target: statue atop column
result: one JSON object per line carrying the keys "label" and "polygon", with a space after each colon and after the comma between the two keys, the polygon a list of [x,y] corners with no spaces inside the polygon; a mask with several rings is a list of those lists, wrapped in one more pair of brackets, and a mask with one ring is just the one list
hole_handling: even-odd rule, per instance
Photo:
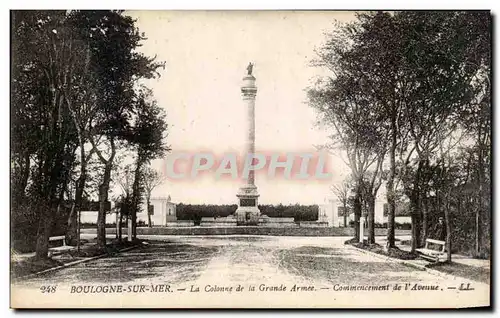
{"label": "statue atop column", "polygon": [[247,68],[247,75],[251,76],[252,74],[254,64],[250,62],[247,67],[246,70]]}
{"label": "statue atop column", "polygon": [[[245,183],[239,188],[237,195],[238,203],[238,207],[235,213],[237,225],[258,225],[259,223],[260,211],[258,205],[258,200],[259,196],[257,188],[255,184],[255,171],[249,170]],[[246,122],[247,130],[246,139],[244,143],[246,156],[255,154],[255,105],[257,90],[255,83],[256,79],[252,74],[254,64],[250,62],[246,68],[247,72],[241,84],[241,89],[242,97],[247,115]]]}

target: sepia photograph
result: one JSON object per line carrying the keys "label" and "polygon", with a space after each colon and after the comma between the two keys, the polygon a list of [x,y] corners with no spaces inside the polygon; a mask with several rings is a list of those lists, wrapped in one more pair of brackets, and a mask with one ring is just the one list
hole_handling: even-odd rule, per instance
{"label": "sepia photograph", "polygon": [[190,10],[10,10],[10,307],[15,309],[114,308],[148,309],[203,308],[315,308],[342,309],[491,308],[492,210],[492,12],[480,11]]}

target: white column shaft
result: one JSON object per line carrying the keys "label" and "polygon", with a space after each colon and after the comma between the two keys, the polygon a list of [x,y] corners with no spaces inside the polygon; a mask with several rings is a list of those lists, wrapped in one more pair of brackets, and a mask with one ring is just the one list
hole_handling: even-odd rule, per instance
{"label": "white column shaft", "polygon": [[[244,98],[247,108],[247,128],[248,126],[247,136],[246,149],[247,155],[255,153],[255,95],[245,95]],[[250,170],[247,182],[250,186],[255,184],[255,174],[254,170]]]}

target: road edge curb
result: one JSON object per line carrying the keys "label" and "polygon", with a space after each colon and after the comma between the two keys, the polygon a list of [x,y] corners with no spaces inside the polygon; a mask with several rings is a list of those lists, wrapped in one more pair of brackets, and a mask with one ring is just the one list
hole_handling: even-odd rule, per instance
{"label": "road edge curb", "polygon": [[372,256],[376,258],[382,259],[389,262],[398,263],[425,271],[429,272],[431,274],[438,276],[455,280],[464,279],[457,276],[441,272],[431,268],[429,268],[423,265],[416,264],[406,260],[403,260],[387,256],[381,255],[377,253],[373,252],[348,244],[347,245],[351,248],[361,252]]}
{"label": "road edge curb", "polygon": [[[71,262],[58,266],[50,268],[34,273],[29,274],[24,276],[17,277],[12,280],[22,280],[34,277],[51,272],[55,271],[75,265],[94,260],[105,257],[111,255],[107,253],[103,254]],[[128,251],[138,247],[142,245],[139,244],[138,245],[124,248],[118,251],[117,253],[120,253]]]}

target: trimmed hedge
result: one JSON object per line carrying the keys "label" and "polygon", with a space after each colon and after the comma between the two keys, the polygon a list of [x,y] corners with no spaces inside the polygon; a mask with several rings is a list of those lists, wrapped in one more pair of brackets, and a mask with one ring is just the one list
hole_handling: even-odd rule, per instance
{"label": "trimmed hedge", "polygon": [[[258,235],[281,236],[345,236],[347,237],[355,235],[352,228],[337,228],[333,227],[313,228],[298,227],[290,228],[265,227],[253,226],[235,226],[233,227],[169,227],[137,228],[137,234],[140,235],[221,235]],[[375,236],[386,236],[386,230],[384,229],[376,229]],[[411,231],[400,230],[396,230],[396,235],[409,235]],[[106,234],[116,234],[116,228],[106,228]],[[96,234],[96,229],[85,229],[81,233]]]}
{"label": "trimmed hedge", "polygon": [[[202,217],[225,217],[234,214],[237,208],[237,204],[229,205],[196,205],[179,203],[176,208],[177,220],[192,220],[198,223]],[[301,205],[297,204],[293,205],[283,205],[260,205],[258,206],[262,214],[272,217],[293,217],[296,222],[303,221],[316,221],[318,218],[318,212],[319,208],[318,205]]]}

